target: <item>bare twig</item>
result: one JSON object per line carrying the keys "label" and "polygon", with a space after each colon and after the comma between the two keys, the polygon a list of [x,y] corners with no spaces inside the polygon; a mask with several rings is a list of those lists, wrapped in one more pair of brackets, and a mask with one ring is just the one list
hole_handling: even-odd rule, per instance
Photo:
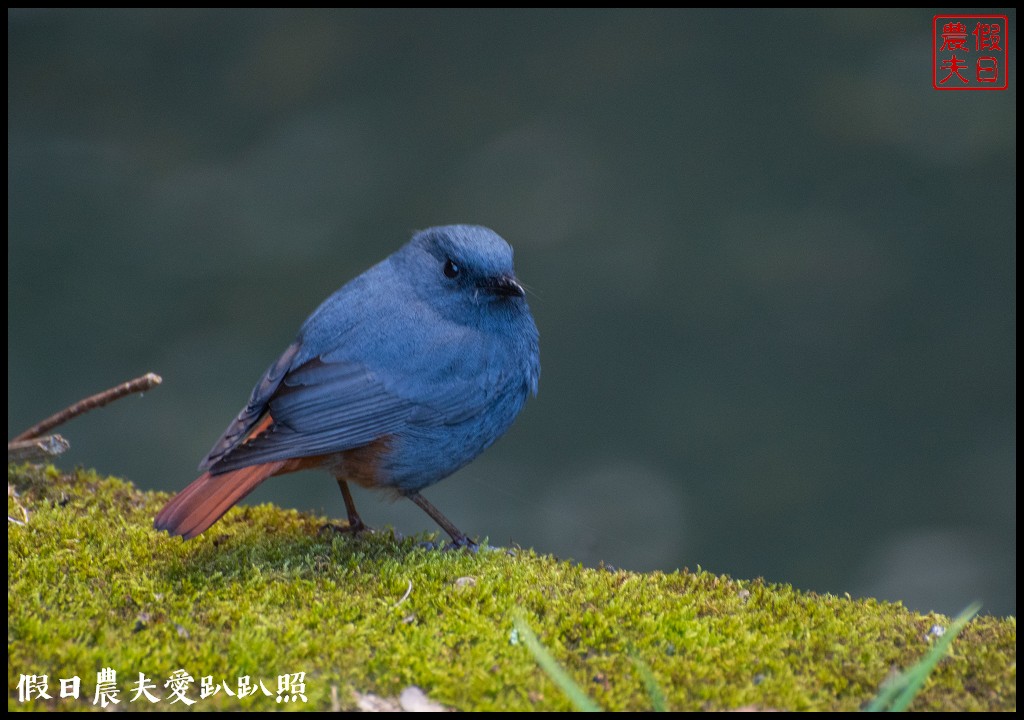
{"label": "bare twig", "polygon": [[70,446],[69,442],[59,434],[54,434],[43,437],[24,440],[13,441],[8,444],[8,462],[29,462],[58,456],[67,450]]}
{"label": "bare twig", "polygon": [[162,378],[154,373],[149,373],[145,375],[86,398],[49,417],[13,438],[11,442],[25,440],[36,437],[82,414],[105,405],[129,394],[146,391],[162,382]]}

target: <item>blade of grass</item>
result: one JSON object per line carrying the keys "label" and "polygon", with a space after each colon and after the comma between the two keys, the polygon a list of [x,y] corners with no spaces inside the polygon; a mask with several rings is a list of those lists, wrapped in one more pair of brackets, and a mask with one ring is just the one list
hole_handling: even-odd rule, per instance
{"label": "blade of grass", "polygon": [[932,648],[920,661],[885,685],[865,710],[869,712],[889,711],[900,712],[906,709],[916,696],[934,668],[945,654],[957,635],[978,612],[982,606],[976,601],[957,616],[943,635],[935,643]]}
{"label": "blade of grass", "polygon": [[666,701],[664,693],[658,684],[650,668],[635,654],[631,652],[631,658],[645,684],[648,694],[651,700],[653,712],[667,712]]}
{"label": "blade of grass", "polygon": [[602,710],[567,673],[557,662],[540,642],[523,618],[517,616],[512,618],[521,638],[536,660],[538,664],[567,696],[578,711],[591,712],[601,712]]}

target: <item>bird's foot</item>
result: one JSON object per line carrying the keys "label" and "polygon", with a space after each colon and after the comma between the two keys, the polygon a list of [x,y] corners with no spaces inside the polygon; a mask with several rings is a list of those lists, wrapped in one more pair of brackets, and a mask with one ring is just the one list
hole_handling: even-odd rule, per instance
{"label": "bird's foot", "polygon": [[360,521],[356,523],[350,522],[344,525],[333,523],[326,523],[320,526],[319,531],[322,535],[329,532],[333,533],[352,535],[354,538],[364,534],[372,534],[374,530]]}
{"label": "bird's foot", "polygon": [[472,554],[476,554],[482,547],[486,547],[486,543],[482,545],[466,536],[463,536],[450,542],[445,542],[442,540],[426,541],[419,544],[420,547],[429,550],[438,550],[444,552],[456,551],[464,549]]}
{"label": "bird's foot", "polygon": [[464,536],[460,537],[452,540],[452,542],[445,546],[445,550],[456,550],[465,549],[474,554],[480,549],[480,545],[476,541]]}

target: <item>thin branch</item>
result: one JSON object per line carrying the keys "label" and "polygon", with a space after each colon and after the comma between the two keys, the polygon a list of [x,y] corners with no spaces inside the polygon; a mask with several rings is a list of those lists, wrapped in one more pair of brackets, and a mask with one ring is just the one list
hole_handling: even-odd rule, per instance
{"label": "thin branch", "polygon": [[58,434],[33,439],[13,441],[8,444],[8,462],[31,462],[43,459],[56,457],[66,451],[70,446],[69,442],[62,436]]}
{"label": "thin branch", "polygon": [[130,394],[149,390],[162,382],[162,378],[154,373],[148,373],[145,375],[86,398],[49,417],[13,438],[11,442],[26,440],[36,437],[70,420],[91,410],[101,407]]}

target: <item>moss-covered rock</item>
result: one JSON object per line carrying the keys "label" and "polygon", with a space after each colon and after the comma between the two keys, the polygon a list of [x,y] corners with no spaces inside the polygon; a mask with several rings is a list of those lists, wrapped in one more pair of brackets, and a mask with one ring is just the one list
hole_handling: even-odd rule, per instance
{"label": "moss-covered rock", "polygon": [[[262,710],[279,708],[279,675],[303,673],[305,702],[286,693],[291,709],[354,709],[357,693],[390,697],[415,684],[433,700],[460,710],[570,710],[570,705],[519,639],[512,618],[519,612],[563,667],[602,707],[614,710],[648,710],[652,703],[634,656],[648,665],[672,710],[729,709],[744,706],[801,710],[856,710],[873,697],[887,676],[920,660],[946,616],[915,614],[897,604],[799,592],[788,586],[736,580],[702,571],[646,574],[583,566],[522,550],[438,551],[384,531],[355,538],[321,529],[325,519],[267,506],[236,508],[202,537],[186,543],[153,531],[151,522],[166,495],[140,492],[127,482],[83,471],[72,473],[29,467],[9,468],[9,568],[9,709],[93,708],[98,671],[116,670],[118,709],[179,709],[167,680],[182,669],[195,681],[183,684],[194,709]],[[913,710],[1016,710],[1016,619],[979,618],[969,624],[912,705]],[[20,700],[18,691],[44,675],[49,699]],[[61,698],[61,679],[81,677],[80,698]],[[136,696],[141,672],[159,703]],[[254,695],[238,697],[240,676],[257,689]],[[201,699],[204,676],[221,689]]]}

